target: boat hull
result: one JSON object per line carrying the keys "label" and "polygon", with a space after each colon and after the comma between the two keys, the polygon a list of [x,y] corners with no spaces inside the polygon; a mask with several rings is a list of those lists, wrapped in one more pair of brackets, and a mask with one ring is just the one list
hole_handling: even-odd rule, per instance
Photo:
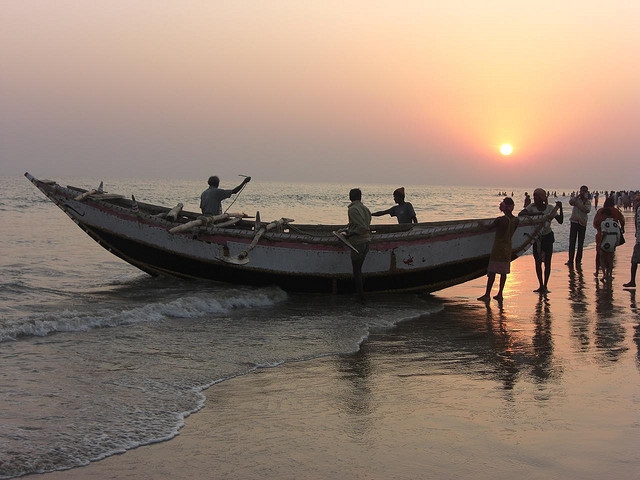
{"label": "boat hull", "polygon": [[[176,226],[196,217],[193,213],[173,222],[158,215],[170,209],[131,201],[118,196],[87,195],[86,191],[72,187],[63,187],[53,182],[39,180],[26,173],[27,178],[61,209],[82,229],[108,251],[149,274],[218,281],[242,285],[261,286],[276,285],[287,291],[313,293],[353,293],[350,251],[331,233],[336,226],[289,225],[260,235],[255,245],[251,243],[256,234],[256,227],[246,220],[228,228],[202,227],[179,233],[170,233]],[[394,226],[374,227],[370,249],[363,266],[365,292],[435,291],[485,275],[495,232],[486,227],[487,219],[418,224],[412,227]],[[513,259],[526,250],[541,229],[541,222],[527,219],[519,226],[514,235]],[[241,257],[246,252],[246,263],[233,263],[228,260]]]}

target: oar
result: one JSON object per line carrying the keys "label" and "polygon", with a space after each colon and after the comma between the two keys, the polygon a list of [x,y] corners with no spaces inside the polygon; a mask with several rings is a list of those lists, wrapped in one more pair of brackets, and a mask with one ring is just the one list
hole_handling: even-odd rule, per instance
{"label": "oar", "polygon": [[293,221],[292,219],[282,218],[259,228],[254,236],[254,237],[248,248],[236,256],[232,257],[217,257],[221,260],[227,263],[238,265],[243,265],[249,263],[248,253],[255,247],[262,236],[268,231],[280,225]]}
{"label": "oar", "polygon": [[334,231],[333,230],[333,235],[337,237],[341,242],[352,250],[359,255],[359,251],[350,243],[342,232]]}

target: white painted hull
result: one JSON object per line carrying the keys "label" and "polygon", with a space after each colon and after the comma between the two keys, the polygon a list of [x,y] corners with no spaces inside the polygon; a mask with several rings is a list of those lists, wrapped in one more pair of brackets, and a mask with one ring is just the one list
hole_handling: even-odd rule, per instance
{"label": "white painted hull", "polygon": [[[131,264],[151,274],[214,280],[247,285],[277,285],[288,291],[348,293],[352,291],[350,250],[331,234],[339,226],[289,225],[264,232],[252,246],[256,232],[253,222],[242,220],[228,227],[201,227],[181,232],[178,227],[196,219],[197,215],[184,211],[175,222],[162,218],[171,209],[131,201],[118,196],[85,195],[85,190],[60,186],[50,181],[39,181],[27,173],[27,177],[77,224],[105,248]],[[434,291],[484,275],[495,233],[480,224],[488,220],[466,220],[462,221],[417,224],[413,226],[391,225],[373,227],[370,249],[363,267],[365,291]],[[524,218],[513,236],[513,258],[523,253],[540,230],[542,219]],[[246,263],[228,262],[241,256],[246,252]]]}

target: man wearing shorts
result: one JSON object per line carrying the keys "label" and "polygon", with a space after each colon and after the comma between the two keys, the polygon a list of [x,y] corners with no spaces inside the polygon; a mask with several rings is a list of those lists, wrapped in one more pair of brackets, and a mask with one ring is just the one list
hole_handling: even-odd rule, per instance
{"label": "man wearing shorts", "polygon": [[[548,282],[551,271],[551,260],[553,252],[553,245],[555,238],[551,226],[551,219],[545,223],[538,240],[533,244],[533,254],[535,261],[536,274],[539,282],[539,288],[533,291],[542,294],[548,293]],[[548,204],[548,196],[545,190],[541,188],[534,189],[533,202],[519,213],[519,216],[546,215],[550,214],[555,207]],[[561,225],[564,219],[563,211],[561,202],[557,202],[558,213],[554,218]],[[543,273],[543,264],[544,266],[544,276]]]}

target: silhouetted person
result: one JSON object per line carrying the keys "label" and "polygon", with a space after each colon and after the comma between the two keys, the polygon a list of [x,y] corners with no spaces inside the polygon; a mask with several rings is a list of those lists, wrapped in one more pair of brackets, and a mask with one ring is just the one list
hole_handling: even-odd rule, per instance
{"label": "silhouetted person", "polygon": [[414,223],[418,223],[414,209],[411,203],[405,201],[405,192],[404,187],[400,187],[393,192],[394,201],[398,204],[386,210],[373,212],[371,216],[380,216],[388,214],[397,218],[399,224]]}
{"label": "silhouetted person", "polygon": [[[546,221],[538,238],[533,245],[533,254],[535,261],[536,274],[539,282],[539,288],[533,292],[544,294],[548,292],[548,282],[551,271],[551,260],[553,252],[553,245],[555,238],[551,226],[551,219]],[[548,197],[544,189],[538,188],[534,190],[533,199],[533,203],[519,213],[519,215],[547,215],[552,213],[554,207],[548,204]],[[553,218],[561,225],[564,219],[563,211],[561,202],[557,202],[559,213]]]}
{"label": "silhouetted person", "polygon": [[[623,214],[615,206],[615,200],[613,196],[609,196],[605,200],[602,207],[596,213],[594,217],[593,224],[597,231],[596,236],[596,277],[599,268],[603,270],[603,282],[612,280],[612,273],[614,253],[619,237],[620,230],[624,228],[625,220]],[[603,238],[607,232],[603,232],[602,228],[603,224],[607,219],[611,219],[611,223],[616,222],[619,226],[615,235],[608,235],[615,238],[608,238],[606,242],[603,242]]]}
{"label": "silhouetted person", "polygon": [[510,272],[510,267],[512,252],[512,237],[519,223],[519,219],[513,216],[514,202],[510,197],[506,197],[500,204],[499,209],[505,214],[495,219],[489,227],[496,227],[495,236],[487,271],[487,284],[485,294],[477,299],[480,300],[489,300],[496,274],[500,274],[500,284],[498,294],[493,298],[497,300],[502,300],[503,296],[503,290],[506,282],[507,276]]}
{"label": "silhouetted person", "polygon": [[219,188],[219,184],[220,180],[218,176],[211,176],[208,180],[209,188],[201,194],[201,198],[200,207],[204,215],[218,215],[222,213],[221,201],[240,191],[244,185],[250,181],[252,177],[245,177],[241,184],[231,190],[227,190]]}
{"label": "silhouetted person", "polygon": [[580,265],[582,258],[584,241],[586,232],[586,228],[588,220],[588,214],[591,210],[591,202],[589,198],[588,187],[583,185],[580,189],[579,194],[570,198],[569,203],[573,208],[570,218],[569,255],[566,265],[573,266],[575,256],[575,265]]}
{"label": "silhouetted person", "polygon": [[371,212],[361,201],[362,194],[359,188],[350,189],[349,198],[351,202],[348,208],[348,224],[346,232],[343,234],[358,251],[358,253],[351,251],[351,258],[355,288],[360,300],[364,302],[364,293],[362,271],[362,266],[369,250],[369,245],[371,238],[370,228],[371,220]]}

